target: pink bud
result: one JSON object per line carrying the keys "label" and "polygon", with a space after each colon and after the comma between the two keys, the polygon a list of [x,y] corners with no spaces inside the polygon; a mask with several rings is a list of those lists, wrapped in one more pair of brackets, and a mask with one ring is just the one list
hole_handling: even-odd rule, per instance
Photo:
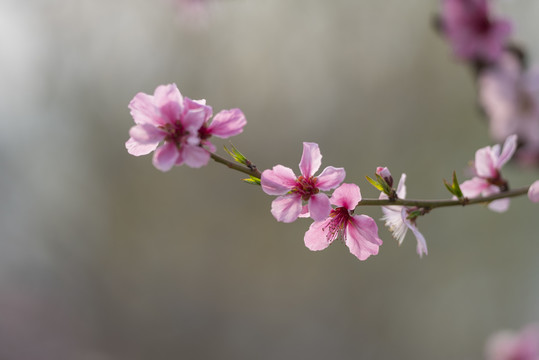
{"label": "pink bud", "polygon": [[383,178],[389,186],[390,187],[394,186],[393,185],[393,179],[390,172],[387,167],[377,167],[376,172],[376,174]]}
{"label": "pink bud", "polygon": [[537,180],[531,185],[528,191],[528,196],[531,202],[538,203],[539,201],[539,180]]}

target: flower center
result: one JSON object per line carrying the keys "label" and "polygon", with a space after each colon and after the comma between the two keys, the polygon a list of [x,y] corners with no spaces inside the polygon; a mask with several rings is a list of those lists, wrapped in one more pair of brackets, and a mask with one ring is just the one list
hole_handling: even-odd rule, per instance
{"label": "flower center", "polygon": [[167,134],[164,140],[167,142],[172,142],[179,146],[186,141],[189,136],[189,132],[185,130],[181,124],[174,124],[166,123],[168,124],[158,127],[168,133]]}
{"label": "flower center", "polygon": [[211,133],[209,132],[207,127],[204,123],[198,131],[199,138],[202,140],[205,140],[211,137]]}
{"label": "flower center", "polygon": [[474,19],[473,24],[473,26],[476,32],[480,34],[484,35],[488,34],[491,30],[492,26],[492,23],[488,17],[480,15],[479,15]]}
{"label": "flower center", "polygon": [[317,177],[312,177],[306,178],[303,176],[299,176],[296,181],[296,185],[291,191],[294,193],[299,193],[304,201],[308,201],[312,195],[319,193],[319,189],[316,187]]}
{"label": "flower center", "polygon": [[350,219],[350,214],[348,210],[344,207],[340,207],[331,210],[329,217],[332,218],[328,224],[321,230],[327,231],[326,237],[329,243],[337,239],[346,240],[346,232],[345,234],[346,227]]}

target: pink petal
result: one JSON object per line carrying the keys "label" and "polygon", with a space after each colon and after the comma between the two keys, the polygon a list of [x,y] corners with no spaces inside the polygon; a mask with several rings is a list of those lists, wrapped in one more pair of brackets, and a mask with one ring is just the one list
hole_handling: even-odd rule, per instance
{"label": "pink petal", "polygon": [[146,155],[150,153],[156,149],[158,145],[158,143],[156,143],[142,144],[132,138],[130,138],[126,141],[125,145],[127,150],[129,154],[136,156]]}
{"label": "pink petal", "polygon": [[184,98],[184,104],[185,108],[181,118],[182,125],[186,128],[186,130],[192,133],[196,133],[200,128],[211,116],[212,112],[212,108],[200,103],[199,101],[195,101],[188,98]]}
{"label": "pink petal", "polygon": [[361,200],[361,195],[360,188],[355,184],[344,183],[334,191],[332,196],[330,200],[331,204],[332,204],[338,207],[344,207],[349,210],[353,210]]}
{"label": "pink petal", "polygon": [[377,255],[379,250],[379,246],[382,245],[382,241],[378,236],[378,229],[375,221],[371,218],[365,215],[354,215],[346,228],[346,244],[352,254],[356,256],[360,260],[365,260],[372,255]]}
{"label": "pink petal", "polygon": [[277,221],[288,223],[295,221],[298,217],[302,210],[302,205],[301,196],[296,194],[288,194],[277,198],[272,202],[271,211],[272,215],[276,218]]}
{"label": "pink petal", "polygon": [[309,249],[313,251],[317,251],[322,250],[326,248],[330,245],[333,240],[332,236],[328,239],[326,230],[331,220],[330,217],[324,221],[313,222],[305,234],[304,239],[305,246]]}
{"label": "pink petal", "polygon": [[304,142],[303,145],[303,152],[301,160],[299,165],[301,173],[304,177],[308,178],[313,176],[316,171],[320,168],[322,156],[320,152],[318,144],[314,143]]}
{"label": "pink petal", "polygon": [[328,217],[331,210],[331,207],[329,199],[327,195],[322,193],[319,193],[311,196],[308,202],[308,207],[311,218],[316,221],[321,221]]}
{"label": "pink petal", "polygon": [[539,202],[539,180],[536,180],[529,188],[528,193],[528,197],[530,200],[531,201],[535,203]]}
{"label": "pink petal", "polygon": [[167,134],[153,125],[149,124],[140,124],[135,126],[130,129],[129,134],[132,138],[141,144],[156,144],[163,140],[166,135]]}
{"label": "pink petal", "polygon": [[303,204],[302,209],[298,217],[303,218],[308,218],[310,217],[309,208],[308,210],[308,205],[304,205]]}
{"label": "pink petal", "polygon": [[505,141],[502,152],[498,160],[496,165],[497,169],[500,169],[503,165],[508,162],[515,152],[517,147],[517,135],[512,134],[514,135],[509,135]]}
{"label": "pink petal", "polygon": [[182,146],[181,151],[181,156],[184,163],[188,166],[194,168],[199,168],[203,166],[207,165],[210,158],[210,153],[206,150],[200,146],[188,145],[187,144]]}
{"label": "pink petal", "polygon": [[510,199],[506,198],[502,199],[501,199],[490,202],[488,206],[489,209],[496,212],[504,212],[508,210],[510,203]]}
{"label": "pink petal", "polygon": [[487,181],[479,177],[475,177],[470,180],[463,182],[460,186],[462,192],[464,196],[470,198],[474,198],[480,195],[484,191],[490,187],[490,185]]}
{"label": "pink petal", "polygon": [[344,168],[336,168],[329,166],[324,169],[323,171],[317,178],[316,186],[323,191],[328,191],[335,188],[341,184],[344,179],[346,175]]}
{"label": "pink petal", "polygon": [[486,178],[492,178],[496,177],[497,173],[496,164],[497,161],[495,155],[494,156],[495,149],[488,146],[476,151],[475,158],[475,164],[476,172],[479,177]]}
{"label": "pink petal", "polygon": [[224,110],[215,115],[209,127],[208,128],[208,132],[214,135],[222,138],[226,138],[240,134],[247,122],[244,115],[240,109],[232,109],[230,110]]}
{"label": "pink petal", "polygon": [[406,197],[406,187],[405,183],[406,179],[406,174],[402,172],[397,189],[397,194],[398,198],[403,199],[407,198]]}
{"label": "pink petal", "polygon": [[295,187],[296,183],[296,176],[290,168],[279,165],[275,165],[272,170],[267,170],[263,171],[261,178],[261,185],[263,190],[266,194],[273,195],[283,195]]}
{"label": "pink petal", "polygon": [[208,140],[201,140],[200,143],[202,145],[209,151],[212,153],[214,153],[216,150],[216,146]]}
{"label": "pink petal", "polygon": [[156,88],[154,95],[154,103],[159,109],[163,117],[167,119],[169,123],[173,123],[179,119],[183,109],[183,99],[181,94],[175,84],[170,84],[168,85],[162,85]]}
{"label": "pink petal", "polygon": [[174,165],[176,161],[179,156],[178,150],[175,144],[171,142],[165,142],[165,144],[158,148],[155,152],[153,158],[153,165],[159,170],[165,172],[170,170]]}
{"label": "pink petal", "polygon": [[416,238],[417,242],[416,251],[421,258],[423,254],[428,255],[428,251],[426,241],[423,235],[418,230],[416,225],[412,223],[408,220],[406,220],[406,224],[411,231],[412,231]]}
{"label": "pink petal", "polygon": [[153,96],[140,92],[134,96],[134,98],[130,101],[129,106],[130,112],[136,124],[153,124],[157,126],[163,124],[160,113],[156,107],[153,102]]}
{"label": "pink petal", "polygon": [[376,172],[378,175],[385,179],[387,178],[387,179],[391,178],[391,174],[388,168],[386,167],[377,167]]}

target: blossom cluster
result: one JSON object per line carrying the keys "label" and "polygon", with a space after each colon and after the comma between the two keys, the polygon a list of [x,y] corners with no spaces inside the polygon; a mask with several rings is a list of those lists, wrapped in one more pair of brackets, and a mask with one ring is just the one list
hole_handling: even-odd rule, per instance
{"label": "blossom cluster", "polygon": [[[295,221],[298,217],[311,217],[314,221],[305,235],[304,240],[306,247],[313,251],[326,249],[336,238],[342,240],[349,249],[351,253],[361,260],[377,254],[382,241],[378,236],[378,228],[375,221],[371,217],[364,215],[355,215],[354,210],[362,198],[359,186],[355,184],[343,183],[346,171],[342,168],[326,167],[318,177],[314,176],[320,167],[322,157],[318,144],[304,142],[303,147],[303,152],[299,166],[301,175],[296,176],[292,169],[279,165],[264,171],[261,177],[261,183],[262,189],[266,194],[279,196],[272,202],[272,214],[278,221],[289,222]],[[319,191],[327,191],[335,189],[331,198]]]}
{"label": "blossom cluster", "polygon": [[129,108],[136,125],[129,130],[130,137],[126,143],[126,148],[130,154],[136,156],[145,155],[155,151],[153,158],[153,163],[156,168],[162,171],[169,171],[173,166],[185,164],[190,167],[198,168],[206,165],[210,158],[210,153],[215,152],[215,146],[208,140],[212,136],[226,138],[236,135],[242,132],[246,122],[244,114],[238,109],[224,110],[215,115],[211,122],[212,108],[206,105],[206,100],[192,100],[182,95],[175,84],[157,86],[153,95],[139,93],[130,101]]}
{"label": "blossom cluster", "polygon": [[539,70],[538,66],[527,68],[525,50],[509,41],[513,26],[509,21],[494,14],[490,0],[442,0],[442,12],[440,18],[442,33],[451,45],[454,54],[458,59],[467,63],[473,68],[476,74],[479,101],[484,112],[488,119],[489,132],[494,141],[501,142],[512,134],[518,134],[519,142],[515,158],[523,165],[539,165]]}
{"label": "blossom cluster", "polygon": [[[235,149],[230,153],[236,161],[248,167],[243,170],[251,175],[247,182],[260,184],[264,193],[278,197],[271,203],[271,213],[278,222],[291,223],[300,218],[312,218],[313,222],[305,233],[304,242],[307,248],[314,251],[325,249],[337,239],[341,240],[358,259],[363,260],[378,254],[382,241],[379,236],[376,221],[369,216],[355,213],[362,200],[361,187],[352,183],[344,183],[346,175],[344,168],[329,166],[317,175],[322,163],[322,155],[317,143],[303,142],[303,151],[299,165],[300,175],[296,175],[293,170],[282,165],[277,165],[260,173],[254,170],[252,163]],[[212,108],[203,100],[193,100],[182,96],[175,84],[157,86],[153,95],[138,92],[129,105],[135,124],[130,130],[126,146],[129,153],[136,156],[144,155],[154,152],[153,165],[161,171],[169,171],[173,166],[185,164],[190,167],[197,168],[206,165],[217,149],[210,141],[211,136],[227,138],[241,133],[247,122],[243,113],[240,109],[222,110],[212,118]],[[510,135],[502,145],[487,146],[477,150],[473,164],[473,178],[458,185],[455,178],[453,186],[448,188],[464,205],[470,199],[483,198],[509,191],[508,182],[502,177],[501,168],[511,159],[517,148],[517,135]],[[384,201],[382,219],[400,245],[409,229],[417,240],[417,253],[421,256],[428,254],[426,240],[417,227],[417,219],[431,210],[430,206],[393,204],[397,200],[406,200],[406,174],[402,174],[395,190],[391,173],[387,167],[377,167],[375,174],[376,180],[366,177],[380,192],[379,199]],[[508,210],[509,201],[506,197],[489,201],[489,209],[501,212]],[[529,187],[528,196],[531,201],[539,203],[539,180]]]}

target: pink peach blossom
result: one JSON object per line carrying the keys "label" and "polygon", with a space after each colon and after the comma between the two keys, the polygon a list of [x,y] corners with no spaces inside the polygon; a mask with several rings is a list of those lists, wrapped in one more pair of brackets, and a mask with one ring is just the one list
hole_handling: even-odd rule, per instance
{"label": "pink peach blossom", "polygon": [[[417,242],[416,250],[419,256],[428,255],[428,251],[426,241],[423,235],[419,231],[415,223],[415,219],[408,219],[409,213],[413,210],[404,206],[399,206],[393,205],[391,206],[383,206],[382,209],[384,215],[382,219],[400,245],[403,241],[409,228],[412,231],[416,238]],[[399,181],[396,193],[399,199],[406,199],[406,187],[405,182],[406,178],[406,174],[403,173]],[[380,199],[387,199],[388,197],[383,191],[380,195]]]}
{"label": "pink peach blossom", "polygon": [[[345,179],[345,170],[342,168],[326,167],[318,177],[313,176],[320,167],[322,157],[317,143],[304,142],[302,157],[299,166],[301,174],[298,178],[290,168],[279,165],[274,166],[272,170],[265,170],[261,177],[261,185],[264,192],[270,195],[280,195],[272,203],[271,213],[279,221],[288,223],[295,221],[301,213],[308,214],[315,220],[321,220],[328,216],[331,206],[328,196],[320,191],[328,191],[337,187]],[[302,201],[309,202],[307,207],[302,207]]]}
{"label": "pink peach blossom", "polygon": [[537,203],[539,202],[539,180],[536,180],[529,188],[528,193],[528,197],[532,202]]}
{"label": "pink peach blossom", "polygon": [[539,325],[533,324],[528,326],[520,332],[506,331],[501,331],[494,334],[488,339],[485,348],[486,360],[539,360]]}
{"label": "pink peach blossom", "polygon": [[496,141],[502,141],[511,134],[518,134],[520,145],[516,153],[516,159],[523,165],[534,165],[539,164],[539,65],[525,70],[515,53],[506,51],[496,64],[482,71],[478,78],[480,102],[488,118],[491,137]]}
{"label": "pink peach blossom", "polygon": [[[504,164],[508,162],[515,152],[517,145],[517,135],[510,135],[505,141],[503,148],[500,153],[500,145],[498,144],[492,147],[488,146],[480,149],[476,151],[474,166],[475,177],[460,184],[461,191],[465,197],[472,198],[476,197],[480,195],[487,196],[498,193],[502,190],[507,188],[507,183],[501,176],[500,170]],[[492,210],[498,212],[503,212],[507,210],[509,206],[509,199],[500,199],[491,202],[488,207]]]}
{"label": "pink peach blossom", "polygon": [[489,7],[488,0],[442,0],[442,25],[444,33],[447,37],[453,49],[454,55],[463,60],[490,62],[497,60],[506,44],[511,31],[511,25],[508,21],[494,18]]}
{"label": "pink peach blossom", "polygon": [[314,221],[305,235],[304,240],[306,247],[313,251],[323,250],[329,246],[336,239],[342,239],[352,254],[356,256],[359,260],[366,260],[369,256],[378,254],[379,246],[382,246],[382,241],[378,236],[378,229],[374,220],[368,216],[364,215],[353,215],[354,210],[361,199],[361,195],[359,187],[354,184],[344,183],[334,191],[330,201],[336,208],[332,210],[327,218],[321,221]]}
{"label": "pink peach blossom", "polygon": [[207,140],[213,135],[224,138],[241,133],[246,122],[244,115],[239,109],[226,110],[222,111],[215,116],[213,122],[208,122],[212,115],[212,108],[206,105],[204,100],[193,100],[182,96],[175,84],[157,86],[153,95],[139,93],[131,100],[129,107],[136,125],[130,129],[130,137],[126,143],[126,147],[129,153],[135,156],[147,155],[154,150],[153,163],[156,168],[162,171],[168,171],[175,165],[185,164],[191,167],[196,168],[206,165],[210,157],[209,151],[215,151],[215,147]]}

